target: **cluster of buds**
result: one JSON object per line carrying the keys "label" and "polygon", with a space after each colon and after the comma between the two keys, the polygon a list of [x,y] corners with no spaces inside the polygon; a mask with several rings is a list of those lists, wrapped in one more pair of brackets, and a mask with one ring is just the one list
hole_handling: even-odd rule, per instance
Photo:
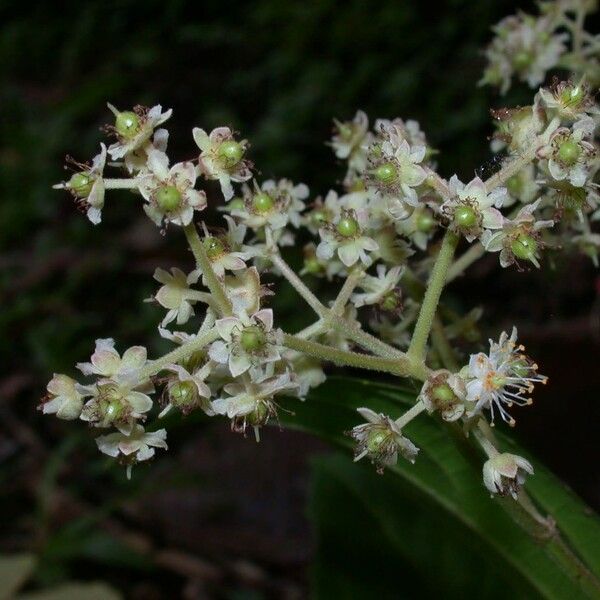
{"label": "cluster of buds", "polygon": [[[259,181],[247,156],[249,144],[228,127],[191,130],[197,149],[196,159],[172,164],[167,154],[168,131],[161,127],[172,115],[158,106],[121,112],[110,105],[116,121],[105,130],[117,139],[87,164],[76,164],[76,173],[56,187],[68,190],[93,224],[100,223],[106,192],[123,188],[138,197],[146,215],[165,233],[168,227],[183,230],[196,261],[191,269],[157,269],[153,277],[160,284],[150,301],[165,309],[157,329],[175,348],[163,357],[148,361],[146,349],[136,346],[119,355],[112,339],[99,339],[90,361],[77,366],[88,381],[80,382],[59,373],[51,380],[41,409],[62,419],[80,419],[103,432],[95,439],[100,450],[130,466],[153,456],[156,448],[166,449],[166,432],[159,420],[170,411],[201,411],[209,417],[226,416],[235,432],[253,430],[258,441],[261,427],[274,420],[286,397],[304,398],[325,380],[324,362],[378,370],[419,380],[423,386],[414,407],[396,419],[365,407],[358,410],[365,421],[348,432],[357,444],[355,459],[369,458],[380,471],[403,457],[414,463],[419,450],[402,432],[420,413],[436,414],[445,421],[462,423],[466,436],[474,430],[489,458],[484,467],[484,484],[493,493],[516,495],[531,465],[523,459],[498,452],[485,434],[497,417],[512,426],[511,407],[529,405],[534,384],[547,382],[516,340],[516,329],[490,344],[489,352],[470,355],[462,368],[452,343],[461,337],[463,345],[478,342],[477,308],[463,317],[450,310],[436,311],[442,288],[452,269],[465,268],[485,252],[499,252],[501,266],[532,264],[539,268],[544,247],[577,247],[597,261],[600,237],[592,228],[600,218],[597,176],[600,167],[596,137],[599,111],[588,85],[581,80],[557,82],[538,91],[531,106],[495,111],[497,131],[491,147],[507,153],[499,171],[486,180],[477,177],[463,183],[456,174],[446,180],[436,172],[435,153],[417,121],[377,119],[372,127],[362,110],[349,122],[337,120],[330,144],[337,158],[346,163],[342,186],[315,197],[306,185],[286,179]],[[508,64],[531,83],[537,81],[563,51],[564,35],[540,35],[552,15],[547,10],[539,23],[521,16],[502,23],[493,56],[519,51],[523,55]],[[318,316],[314,323],[294,336],[281,330],[268,303],[273,293],[264,278],[284,277]],[[199,182],[219,181],[226,229],[212,230],[198,220],[209,199]],[[303,275],[341,282],[338,295],[329,306],[321,302],[302,279]],[[281,250],[302,241],[305,262],[298,276],[284,259]],[[461,242],[473,246],[453,264],[453,255]],[[108,169],[118,170],[120,177],[108,177]],[[428,347],[429,334],[435,325],[436,333]]]}
{"label": "cluster of buds", "polygon": [[582,28],[585,16],[597,10],[597,0],[559,0],[554,2],[540,2],[540,14],[532,15],[522,12],[505,18],[493,27],[494,37],[485,52],[487,64],[481,83],[497,87],[503,95],[508,91],[514,78],[527,83],[532,88],[537,88],[545,79],[548,71],[557,68],[568,69],[579,76],[586,75],[593,84],[600,82],[600,75],[598,59],[600,52],[600,41]]}

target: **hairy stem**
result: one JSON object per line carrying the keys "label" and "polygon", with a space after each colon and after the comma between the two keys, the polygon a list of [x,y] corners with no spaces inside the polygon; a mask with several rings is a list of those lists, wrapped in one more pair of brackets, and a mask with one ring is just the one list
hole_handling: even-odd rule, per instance
{"label": "hairy stem", "polygon": [[459,238],[454,232],[447,230],[443,240],[430,276],[410,345],[407,353],[409,357],[420,361],[424,361],[426,346],[433,320],[446,279],[447,273],[453,257]]}
{"label": "hairy stem", "polygon": [[226,294],[223,286],[213,269],[210,261],[194,224],[191,223],[183,228],[189,245],[196,261],[197,266],[200,270],[213,297],[220,313],[224,316],[228,316],[232,314],[232,308],[231,303]]}
{"label": "hairy stem", "polygon": [[407,358],[403,360],[395,359],[389,359],[343,350],[322,344],[302,339],[288,334],[284,334],[284,345],[289,348],[342,366],[348,366],[371,370],[386,372],[403,377],[416,377],[419,373],[419,367]]}
{"label": "hairy stem", "polygon": [[137,188],[137,183],[136,179],[132,178],[112,178],[104,178],[103,181],[105,189],[132,189]]}
{"label": "hairy stem", "polygon": [[171,364],[178,363],[187,358],[195,352],[203,348],[217,339],[219,334],[216,328],[212,328],[207,332],[178,347],[160,358],[149,362],[145,367],[138,372],[137,377],[139,381],[143,381],[163,370],[167,366]]}

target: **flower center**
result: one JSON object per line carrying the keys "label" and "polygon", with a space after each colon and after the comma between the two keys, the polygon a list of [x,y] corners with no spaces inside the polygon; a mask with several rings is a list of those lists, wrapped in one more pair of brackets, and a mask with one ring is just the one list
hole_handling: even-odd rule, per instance
{"label": "flower center", "polygon": [[468,229],[476,225],[477,221],[477,215],[474,209],[470,206],[466,205],[462,205],[457,207],[454,213],[454,221],[459,228],[464,229]]}
{"label": "flower center", "polygon": [[266,337],[264,331],[258,326],[253,325],[245,328],[241,333],[240,342],[244,350],[248,352],[254,352],[260,350],[266,343]]}
{"label": "flower center", "polygon": [[140,126],[140,120],[137,114],[131,111],[125,111],[120,113],[116,116],[115,123],[115,129],[120,136],[126,139],[130,139],[134,137],[138,131]]}
{"label": "flower center", "polygon": [[560,161],[565,165],[570,166],[576,163],[581,154],[581,149],[578,144],[574,141],[569,139],[561,143],[558,149],[558,157]]}
{"label": "flower center", "polygon": [[244,155],[245,150],[241,144],[233,140],[226,140],[220,144],[218,151],[218,155],[225,166],[229,168],[233,167],[239,163]]}
{"label": "flower center", "polygon": [[79,197],[83,198],[88,196],[90,194],[93,184],[93,180],[88,174],[83,172],[79,172],[72,175],[68,183],[69,188]]}
{"label": "flower center", "polygon": [[512,252],[517,258],[530,261],[535,257],[537,249],[537,242],[533,237],[526,234],[520,233],[517,238],[513,240],[510,247]]}
{"label": "flower center", "polygon": [[377,167],[374,174],[376,179],[380,182],[386,185],[392,184],[397,180],[398,176],[398,170],[396,166],[391,162],[386,162]]}
{"label": "flower center", "polygon": [[224,245],[220,239],[216,237],[207,237],[203,239],[203,245],[210,260],[214,260],[223,254],[225,249]]}
{"label": "flower center", "polygon": [[341,218],[337,224],[336,229],[339,234],[343,237],[352,237],[356,235],[359,231],[359,227],[358,223],[356,219],[350,216],[346,216]]}
{"label": "flower center", "polygon": [[168,186],[164,186],[159,189],[156,194],[156,200],[158,205],[163,211],[168,213],[177,209],[180,205],[182,197],[180,191],[174,186],[170,185]]}
{"label": "flower center", "polygon": [[262,192],[255,195],[252,200],[252,205],[254,209],[257,213],[267,213],[274,207],[275,201],[268,193]]}
{"label": "flower center", "polygon": [[427,233],[431,232],[435,225],[435,222],[432,213],[429,211],[421,211],[417,216],[415,225],[418,232]]}
{"label": "flower center", "polygon": [[178,381],[169,388],[169,398],[172,404],[179,407],[189,405],[194,399],[196,386],[190,381]]}

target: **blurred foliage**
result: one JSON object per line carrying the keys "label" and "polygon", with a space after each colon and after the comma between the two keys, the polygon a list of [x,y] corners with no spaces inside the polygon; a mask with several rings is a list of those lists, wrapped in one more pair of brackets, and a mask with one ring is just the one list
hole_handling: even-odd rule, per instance
{"label": "blurred foliage", "polygon": [[[251,155],[263,177],[282,176],[306,182],[314,194],[326,192],[343,174],[324,142],[329,138],[332,117],[350,118],[359,107],[372,116],[417,118],[439,151],[440,172],[470,177],[474,168],[490,169],[488,106],[527,102],[530,92],[520,89],[504,100],[477,86],[483,62],[481,55],[491,25],[516,8],[514,2],[450,0],[442,5],[391,0],[370,3],[359,0],[299,2],[252,0],[244,3],[111,0],[0,4],[0,107],[0,192],[0,357],[0,484],[3,488],[0,529],[3,551],[33,548],[39,556],[33,583],[46,587],[81,576],[94,580],[99,567],[110,581],[127,588],[140,572],[167,595],[184,574],[155,576],[144,572],[148,555],[120,531],[105,527],[116,512],[127,522],[139,523],[126,508],[141,499],[155,498],[166,481],[183,494],[202,485],[215,496],[224,468],[221,455],[240,461],[240,451],[210,453],[225,425],[200,430],[210,445],[200,447],[218,467],[201,477],[179,464],[184,450],[198,438],[198,424],[190,419],[181,427],[155,480],[145,467],[128,483],[122,472],[98,455],[87,431],[38,416],[33,410],[52,371],[74,373],[74,364],[90,355],[95,337],[116,336],[120,347],[137,343],[148,344],[152,356],[165,347],[154,329],[162,313],[153,305],[141,302],[155,290],[151,277],[156,266],[189,268],[192,261],[176,228],[164,239],[125,192],[109,196],[101,226],[93,227],[77,211],[67,195],[49,188],[66,176],[62,168],[66,153],[83,162],[97,152],[101,126],[111,121],[106,100],[122,108],[138,104],[172,106],[170,149],[177,158],[194,156],[190,127],[230,124],[252,141]],[[233,568],[217,580],[225,598],[263,597]],[[279,318],[294,329],[305,317],[288,287],[276,297]],[[230,478],[247,482],[254,467],[269,489],[270,466],[251,464]],[[259,464],[270,447],[268,439],[259,452],[245,445],[243,453]],[[236,500],[228,498],[210,510],[230,515]],[[212,207],[221,201],[217,189],[208,189]],[[303,580],[293,563],[293,583]],[[296,476],[288,474],[287,486],[297,485]],[[273,513],[271,496],[261,501]],[[150,598],[143,586],[138,597]]]}

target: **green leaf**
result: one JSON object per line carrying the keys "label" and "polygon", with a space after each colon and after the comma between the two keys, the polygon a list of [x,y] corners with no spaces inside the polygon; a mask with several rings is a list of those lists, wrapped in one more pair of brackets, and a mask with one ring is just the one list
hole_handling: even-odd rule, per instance
{"label": "green leaf", "polygon": [[[383,554],[393,556],[395,565],[412,564],[411,572],[422,582],[421,589],[444,593],[444,597],[471,597],[465,590],[487,598],[498,597],[572,599],[599,597],[593,579],[579,569],[573,550],[597,576],[600,572],[600,521],[584,504],[538,462],[532,459],[536,472],[527,487],[542,514],[550,514],[556,521],[562,538],[536,539],[511,516],[517,506],[514,502],[492,500],[482,484],[481,473],[483,458],[465,438],[443,423],[422,415],[407,426],[404,433],[422,449],[415,465],[401,460],[382,477],[374,475],[367,465],[348,465],[349,461],[323,462],[317,469],[311,513],[320,533],[330,533],[336,538],[340,560],[354,579],[370,568],[368,560],[361,565],[352,554],[358,552],[364,558],[362,538],[351,534],[357,523],[369,522],[369,534],[379,536],[389,547]],[[338,445],[350,448],[350,440],[342,434],[361,421],[355,409],[363,405],[396,418],[414,403],[416,392],[367,380],[331,378],[314,391],[306,402],[293,401],[291,407],[296,415],[282,417],[288,426],[314,433]],[[348,597],[343,577],[334,577],[317,565],[328,549],[321,544],[315,572],[315,593],[317,597]],[[502,448],[531,458],[514,443],[502,436]],[[373,543],[366,539],[367,557],[375,552]],[[323,503],[323,496],[337,499],[333,507]],[[395,577],[384,589],[388,589],[403,579]],[[327,519],[319,517],[321,510],[330,515]],[[374,597],[387,597],[380,589]],[[326,545],[327,534],[318,538]],[[377,568],[386,562],[377,560]]]}

